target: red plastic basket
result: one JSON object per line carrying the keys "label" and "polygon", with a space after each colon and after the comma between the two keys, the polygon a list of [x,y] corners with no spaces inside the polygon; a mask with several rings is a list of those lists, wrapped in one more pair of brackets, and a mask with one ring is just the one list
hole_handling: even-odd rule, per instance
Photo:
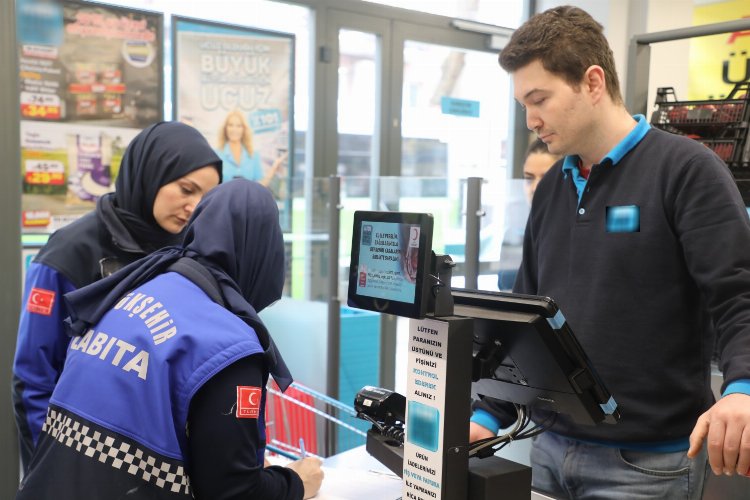
{"label": "red plastic basket", "polygon": [[[311,410],[286,399],[269,393],[266,408],[266,430],[267,442],[271,443],[293,453],[298,454],[300,439],[304,440],[306,450],[317,455],[318,445],[315,415]],[[313,397],[291,386],[285,391],[284,396],[304,404],[310,407],[314,407]],[[278,391],[278,387],[274,382],[272,387]]]}

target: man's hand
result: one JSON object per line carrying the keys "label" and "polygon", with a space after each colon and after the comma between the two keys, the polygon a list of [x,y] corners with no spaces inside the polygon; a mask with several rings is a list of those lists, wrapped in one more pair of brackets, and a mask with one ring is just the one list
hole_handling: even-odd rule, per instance
{"label": "man's hand", "polygon": [[483,439],[497,436],[488,429],[474,422],[470,422],[470,429],[469,442],[471,443]]}
{"label": "man's hand", "polygon": [[293,470],[299,475],[303,482],[304,486],[304,499],[308,499],[314,497],[318,492],[321,486],[324,474],[321,468],[321,461],[313,457],[309,457],[290,463],[287,467]]}
{"label": "man's hand", "polygon": [[731,475],[737,473],[744,476],[748,475],[750,467],[750,396],[743,394],[731,394],[721,398],[710,409],[700,416],[690,437],[690,447],[688,451],[688,457],[693,458],[700,450],[703,443],[706,438],[709,463],[714,474],[718,475],[722,474]]}

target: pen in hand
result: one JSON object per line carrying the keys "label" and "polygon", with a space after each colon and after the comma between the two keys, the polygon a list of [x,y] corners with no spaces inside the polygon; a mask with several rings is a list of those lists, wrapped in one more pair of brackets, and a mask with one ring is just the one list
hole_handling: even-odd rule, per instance
{"label": "pen in hand", "polygon": [[301,457],[303,459],[307,457],[304,440],[305,439],[301,438],[299,440],[299,445]]}

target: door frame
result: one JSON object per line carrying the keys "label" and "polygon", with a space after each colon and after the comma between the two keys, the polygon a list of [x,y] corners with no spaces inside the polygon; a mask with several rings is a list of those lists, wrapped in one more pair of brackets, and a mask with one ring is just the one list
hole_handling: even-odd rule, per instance
{"label": "door frame", "polygon": [[364,2],[353,4],[336,0],[321,0],[316,9],[316,32],[318,41],[315,78],[315,94],[312,129],[315,135],[315,145],[322,145],[314,153],[314,176],[321,177],[335,175],[338,162],[338,134],[336,118],[337,111],[339,54],[338,37],[339,30],[348,29],[378,35],[380,61],[376,62],[379,69],[378,96],[381,109],[377,113],[379,120],[372,154],[377,155],[377,168],[372,174],[378,176],[401,176],[401,115],[403,78],[404,46],[407,40],[441,45],[458,49],[486,52],[496,54],[498,50],[490,48],[490,34],[460,30],[453,25],[453,18]]}

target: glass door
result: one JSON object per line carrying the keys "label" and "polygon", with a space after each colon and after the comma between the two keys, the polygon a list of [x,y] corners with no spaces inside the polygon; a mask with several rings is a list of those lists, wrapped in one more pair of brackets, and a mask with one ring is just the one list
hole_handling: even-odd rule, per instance
{"label": "glass door", "polygon": [[[449,253],[458,263],[463,260],[466,179],[471,176],[504,181],[508,177],[506,157],[511,97],[508,78],[497,63],[497,51],[488,47],[488,35],[454,29],[450,24],[425,14],[423,25],[417,18],[401,19],[350,13],[331,9],[327,17],[327,44],[320,57],[327,64],[323,111],[336,116],[325,116],[325,149],[319,157],[324,163],[321,171],[342,176],[341,252],[339,297],[345,300],[352,213],[356,209],[431,212],[435,217],[434,251]],[[381,327],[381,385],[403,390],[398,375],[403,375],[405,356],[396,347],[405,345],[405,326],[393,318],[384,318]],[[499,243],[493,243],[493,230],[501,238],[502,230],[484,222],[481,247],[487,259],[499,258]],[[491,220],[502,220],[502,214],[496,216]]]}
{"label": "glass door", "polygon": [[[509,187],[510,170],[508,159],[512,96],[509,77],[498,65],[498,50],[489,50],[486,35],[421,26],[399,21],[394,26],[394,45],[401,50],[393,56],[393,65],[400,74],[394,80],[392,92],[401,98],[393,112],[400,115],[400,127],[392,143],[400,142],[400,148],[392,148],[390,162],[400,164],[400,176],[419,177],[421,181],[405,192],[401,191],[402,201],[413,200],[415,212],[425,205],[435,215],[437,231],[433,240],[434,251],[447,253],[459,264],[454,271],[454,286],[463,286],[465,233],[466,179],[472,177],[484,178],[480,242],[480,261],[488,263],[481,268],[495,267],[500,256]],[[494,281],[489,288],[495,290],[497,279],[495,271]],[[479,287],[489,287],[484,282]]]}
{"label": "glass door", "polygon": [[[324,159],[326,163],[326,171],[343,177],[342,194],[346,196],[358,197],[368,201],[377,198],[369,179],[379,175],[382,152],[389,147],[383,140],[384,102],[388,102],[390,87],[382,84],[390,62],[391,24],[387,19],[330,9],[328,17],[328,53],[322,57],[328,57],[329,68],[326,86],[326,110],[335,110],[335,115],[327,119]],[[366,208],[374,208],[367,203]]]}

